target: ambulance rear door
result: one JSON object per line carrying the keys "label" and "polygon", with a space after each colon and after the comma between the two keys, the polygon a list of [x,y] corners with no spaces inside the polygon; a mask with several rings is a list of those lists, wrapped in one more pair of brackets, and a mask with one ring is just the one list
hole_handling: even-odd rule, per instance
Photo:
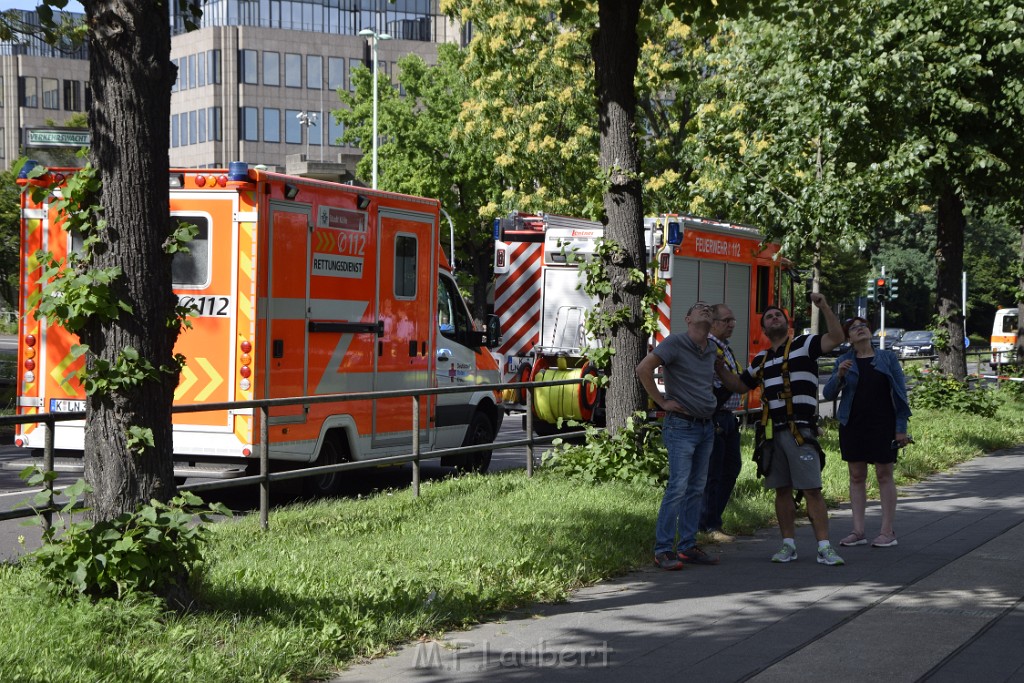
{"label": "ambulance rear door", "polygon": [[[381,323],[382,333],[378,340],[373,386],[374,391],[426,388],[431,386],[433,328],[436,324],[433,289],[437,265],[434,259],[437,230],[435,216],[429,213],[382,206],[378,209],[377,294],[377,318]],[[411,443],[413,399],[404,397],[374,400],[372,447],[406,446]],[[429,422],[435,397],[420,397],[419,412],[420,437],[425,448],[431,443],[432,433]]]}

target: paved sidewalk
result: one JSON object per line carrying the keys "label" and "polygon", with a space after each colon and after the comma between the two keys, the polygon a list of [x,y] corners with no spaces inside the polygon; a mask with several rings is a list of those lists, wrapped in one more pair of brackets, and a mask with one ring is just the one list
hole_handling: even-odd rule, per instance
{"label": "paved sidewalk", "polygon": [[[708,550],[721,552],[721,565],[670,572],[646,569],[577,592],[566,605],[535,605],[496,622],[406,647],[393,656],[358,665],[341,674],[334,682],[527,680],[607,682],[629,680],[637,683],[665,676],[702,681],[787,681],[817,679],[836,681],[1024,681],[1024,446],[975,459],[948,473],[900,490],[897,518],[898,547],[879,549],[863,546],[838,549],[848,563],[840,568],[817,565],[811,527],[802,524],[797,530],[798,561],[783,565],[768,562],[780,540],[774,528]],[[835,543],[849,531],[850,511],[845,508],[832,512],[831,536]],[[868,503],[867,537],[876,535],[880,512],[876,501]]]}

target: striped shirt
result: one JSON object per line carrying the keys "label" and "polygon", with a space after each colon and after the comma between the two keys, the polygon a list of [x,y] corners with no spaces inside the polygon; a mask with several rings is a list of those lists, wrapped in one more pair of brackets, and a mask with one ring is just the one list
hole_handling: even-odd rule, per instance
{"label": "striped shirt", "polygon": [[[790,347],[788,366],[792,394],[793,418],[796,423],[811,424],[818,409],[818,389],[817,358],[821,356],[821,335],[801,335],[792,340]],[[766,355],[763,367],[765,393],[762,400],[767,399],[773,424],[781,426],[788,424],[782,372],[785,348],[783,343],[776,351],[770,348],[757,354],[741,376],[741,380],[752,389],[758,386],[758,369]]]}
{"label": "striped shirt", "polygon": [[[717,401],[717,411],[733,411],[740,407],[742,400],[742,396],[731,392],[723,386],[716,373],[714,380],[714,391]],[[722,340],[709,333],[709,339],[717,345],[717,355],[723,359],[727,369],[734,374],[739,374],[740,368],[727,340]]]}

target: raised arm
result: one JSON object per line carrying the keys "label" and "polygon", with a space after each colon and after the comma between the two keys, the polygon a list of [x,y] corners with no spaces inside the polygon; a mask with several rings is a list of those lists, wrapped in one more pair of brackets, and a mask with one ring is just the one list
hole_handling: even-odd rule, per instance
{"label": "raised arm", "polygon": [[841,323],[833,310],[832,310],[823,294],[817,292],[811,294],[811,302],[821,310],[825,317],[827,328],[827,333],[821,337],[821,349],[822,353],[827,353],[831,351],[841,344],[845,338]]}

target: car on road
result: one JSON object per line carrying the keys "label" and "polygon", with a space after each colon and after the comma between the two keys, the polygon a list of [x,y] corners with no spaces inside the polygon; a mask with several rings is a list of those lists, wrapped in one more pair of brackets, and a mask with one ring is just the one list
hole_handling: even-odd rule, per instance
{"label": "car on road", "polygon": [[906,332],[899,341],[892,345],[892,349],[899,357],[903,358],[923,356],[930,356],[935,355],[934,332],[926,330],[918,330]]}
{"label": "car on road", "polygon": [[885,343],[885,347],[889,349],[894,348],[894,345],[899,342],[906,332],[904,328],[886,328],[883,330],[876,330],[872,336],[871,341],[872,347],[876,349],[880,348],[881,339],[884,332]]}

